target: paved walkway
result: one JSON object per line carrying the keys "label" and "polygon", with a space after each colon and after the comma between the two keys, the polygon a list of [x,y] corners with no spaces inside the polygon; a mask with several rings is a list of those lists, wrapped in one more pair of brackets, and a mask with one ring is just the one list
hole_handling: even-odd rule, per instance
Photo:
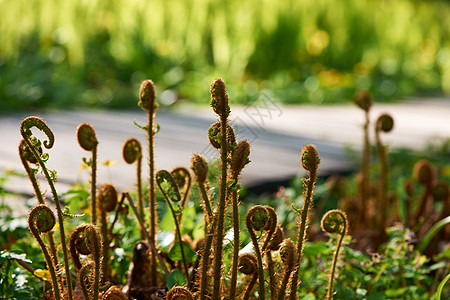
{"label": "paved walkway", "polygon": [[[355,169],[345,153],[346,147],[361,148],[362,134],[361,126],[364,118],[362,111],[353,105],[325,106],[282,106],[271,101],[267,95],[263,94],[252,106],[242,107],[232,107],[230,121],[234,126],[239,139],[247,138],[252,145],[251,162],[243,172],[242,179],[246,185],[253,186],[288,180],[302,171],[299,160],[301,145],[311,143],[317,146],[321,160],[319,174],[323,175]],[[98,183],[112,182],[121,189],[125,190],[133,188],[135,177],[134,166],[127,165],[122,159],[121,148],[124,141],[130,137],[137,137],[146,149],[145,132],[133,125],[135,117],[138,124],[146,125],[146,114],[140,110],[122,112],[114,111],[58,111],[39,114],[54,131],[56,138],[55,146],[50,150],[49,168],[57,170],[59,182],[57,188],[59,192],[65,192],[71,183],[87,181],[89,177],[88,170],[80,171],[81,159],[90,155],[78,146],[75,136],[76,127],[83,122],[89,122],[95,128],[99,142],[99,163],[108,160],[117,161],[116,165],[107,166],[100,165]],[[156,147],[156,169],[169,169],[181,165],[189,167],[192,153],[201,153],[210,160],[219,154],[208,145],[206,130],[217,119],[209,107],[182,106],[173,111],[158,111],[156,120],[162,127],[155,137]],[[395,125],[393,132],[383,135],[382,139],[391,147],[402,147],[421,148],[429,142],[450,137],[450,99],[426,99],[424,100],[412,100],[395,104],[375,104],[370,115],[373,121],[382,112],[388,112],[394,117]],[[0,175],[7,169],[23,170],[17,154],[17,146],[20,140],[19,125],[22,119],[29,114],[18,114],[0,115]],[[4,185],[7,190],[28,194],[33,193],[26,178],[13,177]]]}

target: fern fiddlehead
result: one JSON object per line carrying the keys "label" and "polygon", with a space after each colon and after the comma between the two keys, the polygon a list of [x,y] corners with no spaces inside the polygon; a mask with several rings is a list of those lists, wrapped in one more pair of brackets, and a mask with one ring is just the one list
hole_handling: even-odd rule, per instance
{"label": "fern fiddlehead", "polygon": [[383,132],[387,133],[392,130],[394,125],[394,121],[392,117],[388,114],[383,114],[378,117],[375,127],[375,132],[376,146],[378,155],[380,172],[379,187],[379,195],[378,210],[381,214],[379,224],[380,228],[384,228],[386,224],[388,204],[387,195],[388,169],[387,161],[386,152],[385,146],[381,143],[380,133]]}
{"label": "fern fiddlehead", "polygon": [[[18,148],[19,156],[28,176],[33,186],[34,192],[39,204],[45,204],[45,200],[40,189],[38,178],[36,176],[36,170],[30,167],[29,163],[33,164],[37,164],[38,162],[34,156],[32,152],[28,147],[24,139],[22,139],[20,143]],[[58,259],[56,247],[55,245],[53,231],[47,232],[47,237],[49,244],[53,260],[55,265],[58,265]],[[40,142],[36,145],[37,149],[38,154],[42,154],[42,147],[40,147]]]}
{"label": "fern fiddlehead", "polygon": [[192,183],[192,179],[189,170],[184,167],[176,167],[170,172],[178,187],[179,191],[182,196],[180,203],[180,213],[178,216],[178,221],[181,225],[182,214],[186,205],[189,196]]}
{"label": "fern fiddlehead", "polygon": [[268,218],[266,226],[265,226],[263,230],[267,232],[266,237],[264,241],[264,243],[261,249],[262,252],[266,251],[266,249],[270,242],[272,242],[273,237],[278,225],[277,216],[275,209],[269,206],[265,205],[263,207],[265,208],[268,216]]}
{"label": "fern fiddlehead", "polygon": [[245,300],[249,299],[253,290],[255,285],[258,278],[258,266],[257,259],[254,254],[248,253],[244,253],[239,256],[238,264],[239,268],[239,271],[244,274],[249,276],[251,275],[252,276],[242,299]]}
{"label": "fern fiddlehead", "polygon": [[192,294],[187,288],[179,286],[177,286],[172,288],[167,292],[166,297],[167,300],[194,300],[194,298]]}
{"label": "fern fiddlehead", "polygon": [[54,185],[55,176],[54,172],[50,173],[45,164],[43,157],[47,159],[48,155],[40,154],[38,152],[34,146],[33,141],[38,140],[32,136],[31,128],[35,127],[41,131],[44,132],[48,139],[43,142],[44,147],[48,149],[53,147],[55,140],[53,132],[41,118],[32,116],[26,118],[21,122],[20,129],[21,134],[32,153],[39,164],[44,175],[51,189],[52,194],[57,210],[58,220],[61,240],[65,272],[67,287],[67,293],[69,300],[73,300],[73,291],[70,271],[69,266],[68,254],[65,235],[64,223],[64,219],[58,195]]}
{"label": "fern fiddlehead", "polygon": [[[142,164],[142,148],[140,142],[135,138],[130,138],[124,142],[122,149],[123,158],[127,164],[131,164],[136,162],[137,194],[138,200],[138,210],[141,217],[145,216],[144,215],[144,201],[143,197],[141,176]],[[141,228],[141,239],[145,239],[145,235],[142,231],[147,229]]]}
{"label": "fern fiddlehead", "polygon": [[[154,135],[156,131],[154,129],[154,119],[157,106],[154,83],[150,80],[144,80],[141,84],[139,92],[139,100],[138,104],[147,114],[148,120],[146,128],[148,139],[148,153],[149,175],[149,193],[150,227],[149,234],[153,245],[156,245],[156,234],[157,220],[156,205],[155,182],[154,148]],[[152,254],[150,261],[150,279],[152,286],[157,286],[157,279],[156,275],[157,271],[157,266],[156,257]]]}
{"label": "fern fiddlehead", "polygon": [[40,233],[47,233],[51,231],[56,224],[56,220],[55,216],[51,210],[44,204],[39,204],[33,208],[30,212],[28,216],[28,222],[29,228],[33,236],[37,240],[46,261],[48,270],[49,270],[52,282],[53,292],[54,295],[57,300],[61,299],[59,281],[57,276],[56,265],[51,257],[45,244],[40,236]]}
{"label": "fern fiddlehead", "polygon": [[208,139],[210,143],[213,147],[217,149],[221,149],[222,139],[223,136],[226,136],[227,144],[227,152],[234,145],[236,141],[235,139],[236,139],[233,127],[229,124],[227,122],[226,131],[226,135],[222,135],[221,128],[221,121],[217,121],[210,126],[207,131],[208,135]]}
{"label": "fern fiddlehead", "polygon": [[119,286],[115,285],[108,288],[108,290],[103,293],[102,298],[104,300],[128,300],[128,297],[123,293],[121,288]]}
{"label": "fern fiddlehead", "polygon": [[[31,116],[24,119],[21,124],[20,127],[21,134],[24,139],[29,142],[29,140],[32,136],[31,127],[35,127],[41,131],[47,136],[47,140],[44,141],[43,144],[45,148],[50,149],[54,146],[55,138],[53,132],[48,126],[41,118],[33,116]],[[28,142],[27,144],[30,148],[30,150],[35,148],[33,147]]]}
{"label": "fern fiddlehead", "polygon": [[290,300],[297,300],[296,296],[299,277],[299,272],[303,250],[305,236],[308,220],[309,209],[312,204],[312,197],[317,177],[317,172],[320,161],[315,145],[304,145],[301,152],[301,163],[303,168],[309,173],[309,177],[303,180],[304,203],[300,215],[300,221],[298,226],[297,247],[297,259],[290,286],[291,287]]}
{"label": "fern fiddlehead", "polygon": [[93,284],[93,281],[91,276],[95,269],[94,263],[93,262],[89,262],[82,266],[78,272],[78,276],[80,283],[80,287],[84,296],[85,299],[90,300],[92,299],[91,294],[91,288]]}
{"label": "fern fiddlehead", "polygon": [[257,259],[258,272],[259,284],[259,299],[263,300],[265,298],[264,277],[264,273],[262,259],[262,255],[261,251],[255,231],[263,231],[270,223],[270,218],[269,214],[267,210],[264,206],[259,205],[255,205],[249,209],[246,215],[245,220],[248,232],[253,244],[255,255]]}
{"label": "fern fiddlehead", "polygon": [[229,150],[229,140],[233,137],[228,135],[228,127],[232,128],[228,123],[228,118],[230,111],[228,103],[228,96],[225,89],[225,82],[221,79],[217,79],[213,81],[210,89],[211,99],[210,103],[213,110],[219,117],[220,134],[215,135],[215,138],[212,139],[208,129],[208,135],[210,138],[210,143],[215,147],[219,146],[220,150],[221,169],[220,182],[220,187],[217,214],[216,215],[217,221],[214,246],[214,250],[213,297],[215,299],[219,299],[221,292],[222,262],[223,239],[224,227],[224,221],[226,208],[227,186],[227,169],[228,164],[227,162]]}
{"label": "fern fiddlehead", "polygon": [[291,239],[285,239],[281,245],[280,250],[280,254],[283,265],[283,273],[278,295],[277,300],[285,300],[286,289],[291,275],[294,269],[297,259],[297,252],[295,247]]}
{"label": "fern fiddlehead", "polygon": [[323,217],[321,221],[321,229],[329,234],[337,234],[340,236],[337,244],[332,264],[328,289],[327,295],[327,299],[331,300],[333,298],[334,282],[336,270],[336,267],[340,249],[342,245],[343,240],[348,230],[348,221],[345,213],[340,210],[335,209],[327,212]]}
{"label": "fern fiddlehead", "polygon": [[91,221],[93,224],[97,224],[96,195],[96,188],[97,166],[97,150],[98,142],[95,131],[91,125],[87,123],[81,123],[77,128],[76,133],[78,142],[81,148],[87,151],[93,153],[89,164],[91,168],[91,177],[90,181],[91,185],[90,193],[91,201]]}
{"label": "fern fiddlehead", "polygon": [[[91,253],[94,263],[94,271],[93,290],[92,295],[93,293],[93,300],[97,300],[99,292],[100,275],[102,264],[107,264],[107,261],[102,261],[102,248],[106,248],[109,246],[103,243],[104,247],[102,245],[100,234],[97,229],[94,225],[89,224],[85,230],[86,242],[87,246]],[[103,259],[105,259],[104,255]]]}
{"label": "fern fiddlehead", "polygon": [[[69,246],[71,255],[75,268],[78,272],[78,274],[82,291],[86,299],[90,299],[97,300],[99,297],[100,283],[100,279],[103,261],[103,248],[100,234],[95,226],[91,224],[81,224],[72,233],[69,239]],[[90,255],[91,261],[83,265],[82,264],[79,255]]]}
{"label": "fern fiddlehead", "polygon": [[80,271],[78,270],[81,269],[82,265],[80,258],[80,254],[83,255],[87,255],[91,253],[86,243],[85,234],[85,229],[87,226],[87,224],[83,224],[76,227],[72,232],[69,238],[69,250],[71,257],[72,261],[76,271]]}
{"label": "fern fiddlehead", "polygon": [[202,205],[204,212],[205,233],[207,233],[208,227],[212,220],[213,216],[212,210],[209,198],[206,190],[208,171],[208,166],[206,161],[204,157],[199,154],[194,154],[191,158],[191,168],[193,172],[195,177],[202,201]]}

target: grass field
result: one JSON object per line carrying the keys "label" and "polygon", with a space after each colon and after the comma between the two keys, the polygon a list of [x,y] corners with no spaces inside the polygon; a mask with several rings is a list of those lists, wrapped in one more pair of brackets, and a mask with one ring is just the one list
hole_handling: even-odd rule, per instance
{"label": "grass field", "polygon": [[261,89],[271,89],[284,103],[327,103],[348,101],[357,89],[370,89],[379,100],[396,98],[421,93],[450,93],[450,3],[446,1],[387,1],[345,0],[332,2],[323,0],[288,1],[260,0],[214,2],[209,0],[176,1],[172,0],[139,1],[135,0],[48,1],[2,0],[0,4],[0,98],[0,109],[5,110],[39,107],[91,106],[124,107],[134,106],[136,85],[144,78],[154,79],[160,92],[170,90],[159,101],[169,104],[179,99],[201,102],[207,102],[209,92],[203,88],[216,76],[224,78],[237,98],[232,100],[244,103]]}

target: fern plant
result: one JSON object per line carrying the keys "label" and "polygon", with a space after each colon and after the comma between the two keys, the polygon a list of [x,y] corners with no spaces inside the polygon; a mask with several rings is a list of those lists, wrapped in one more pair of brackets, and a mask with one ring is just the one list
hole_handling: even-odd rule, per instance
{"label": "fern plant", "polygon": [[[44,147],[51,148],[54,138],[52,132],[41,119],[31,117],[24,120],[20,128],[24,139],[20,147],[20,153],[40,203],[30,216],[30,227],[42,250],[50,272],[53,290],[58,300],[73,296],[73,286],[68,260],[69,249],[77,279],[85,299],[124,299],[133,295],[138,289],[149,297],[161,289],[167,292],[166,299],[251,299],[257,293],[258,299],[297,299],[301,274],[301,265],[320,160],[316,147],[312,145],[303,145],[300,156],[300,163],[309,176],[303,180],[303,207],[297,210],[292,203],[293,210],[299,217],[296,242],[284,237],[285,232],[278,222],[278,215],[273,207],[265,205],[255,205],[247,211],[243,227],[240,222],[239,180],[244,168],[250,161],[250,144],[245,140],[239,140],[228,120],[230,109],[224,81],[216,78],[211,86],[211,107],[218,116],[218,121],[211,125],[207,132],[210,144],[220,152],[219,175],[217,179],[218,192],[215,196],[209,190],[207,161],[200,154],[193,154],[191,161],[191,168],[197,185],[204,216],[204,236],[195,256],[193,243],[182,235],[183,212],[191,198],[191,172],[183,167],[155,172],[154,149],[154,135],[159,129],[154,124],[155,110],[157,106],[154,84],[150,79],[142,82],[139,94],[139,106],[146,111],[148,118],[147,126],[141,127],[147,131],[149,179],[147,200],[143,195],[140,176],[143,153],[138,139],[129,139],[124,143],[122,154],[126,163],[136,163],[137,203],[127,192],[122,193],[120,203],[128,202],[140,225],[140,239],[146,239],[135,244],[145,252],[133,254],[142,256],[143,267],[135,264],[129,274],[138,274],[135,268],[144,267],[148,271],[148,281],[142,281],[144,285],[135,285],[134,276],[129,276],[125,293],[114,283],[110,268],[110,249],[111,233],[117,214],[112,225],[108,224],[108,213],[119,210],[122,205],[117,205],[119,196],[114,186],[110,183],[103,184],[94,194],[92,188],[96,186],[96,146],[98,142],[92,127],[85,123],[79,126],[77,134],[81,147],[93,153],[90,162],[92,169],[91,188],[91,223],[80,225],[73,230],[66,246],[64,223],[64,216],[53,185],[54,177],[45,167],[46,155],[42,153],[41,142],[32,136],[30,128],[35,126],[46,133],[50,140],[43,143]],[[45,204],[33,171],[28,164],[39,164],[51,186],[57,209],[65,272],[61,272],[51,234],[47,234],[50,252],[41,237],[42,233],[51,231],[56,219]],[[348,222],[343,212],[335,210],[325,215],[322,224],[325,232],[340,234],[333,261],[327,298],[332,298],[338,256],[348,227]],[[172,216],[175,226],[175,240],[168,254],[157,242],[158,222],[156,185]],[[242,253],[241,242],[241,231],[246,228],[252,244],[252,253]],[[231,251],[224,247],[225,236],[232,228]],[[149,209],[150,220],[147,227],[144,218],[144,209]],[[177,277],[181,272],[183,280]],[[107,280],[112,286],[108,289]],[[143,206],[148,201],[148,208]]]}

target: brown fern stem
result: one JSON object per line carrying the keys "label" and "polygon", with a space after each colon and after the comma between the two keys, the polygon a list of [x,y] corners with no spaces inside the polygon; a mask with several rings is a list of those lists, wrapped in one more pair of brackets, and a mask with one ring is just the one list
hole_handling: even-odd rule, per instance
{"label": "brown fern stem", "polygon": [[40,155],[34,147],[30,140],[32,136],[31,127],[35,126],[46,133],[49,138],[49,141],[44,141],[44,146],[47,148],[52,148],[54,141],[54,136],[51,130],[42,119],[35,117],[28,117],[21,122],[21,133],[27,145],[32,152],[39,164],[50,187],[57,210],[58,219],[61,241],[66,279],[67,287],[67,292],[69,300],[73,300],[73,290],[69,265],[68,253],[64,225],[64,218],[58,194],[53,183],[53,179],[45,165],[45,164]]}
{"label": "brown fern stem", "polygon": [[[232,204],[233,226],[233,251],[231,271],[230,289],[229,298],[231,300],[235,299],[236,293],[237,276],[240,244],[239,233],[240,228],[239,223],[239,216],[238,197],[238,193],[237,189],[233,189],[231,197],[232,197]],[[236,175],[233,179],[236,183],[238,179]]]}
{"label": "brown fern stem", "polygon": [[[27,144],[26,144],[25,140],[21,140],[19,147],[19,156],[29,179],[30,179],[37,199],[39,204],[46,204],[40,188],[38,179],[35,175],[35,171],[32,170],[29,163],[37,163],[37,160],[35,160],[33,155],[28,148]],[[55,232],[51,231],[47,233],[47,239],[49,243],[51,254],[51,256],[55,266],[58,265],[58,257],[56,247],[54,240],[54,233]]]}
{"label": "brown fern stem", "polygon": [[227,119],[229,114],[228,97],[225,91],[225,84],[221,79],[217,79],[212,83],[211,90],[211,105],[215,113],[219,115],[220,119],[220,154],[221,166],[220,187],[218,204],[217,223],[217,230],[215,234],[214,251],[213,295],[213,299],[221,299],[221,294],[222,261],[223,242],[224,234],[224,223],[226,208],[227,186],[228,154],[229,152],[227,140],[228,126],[228,121]]}
{"label": "brown fern stem", "polygon": [[306,231],[307,227],[309,210],[312,203],[312,197],[316,179],[317,179],[317,170],[320,160],[318,156],[316,148],[312,145],[307,145],[302,148],[301,159],[303,168],[309,172],[309,178],[303,180],[304,188],[304,204],[302,210],[301,209],[300,221],[297,239],[297,254],[298,254],[290,286],[291,287],[290,300],[297,300],[297,291],[301,261],[302,257]]}
{"label": "brown fern stem", "polygon": [[37,241],[44,255],[51,278],[52,281],[53,293],[56,300],[61,300],[59,281],[56,270],[56,265],[48,252],[47,248],[40,235],[41,232],[50,232],[55,224],[55,218],[51,210],[44,204],[41,204],[36,206],[30,211],[28,219],[29,228],[31,232]]}

